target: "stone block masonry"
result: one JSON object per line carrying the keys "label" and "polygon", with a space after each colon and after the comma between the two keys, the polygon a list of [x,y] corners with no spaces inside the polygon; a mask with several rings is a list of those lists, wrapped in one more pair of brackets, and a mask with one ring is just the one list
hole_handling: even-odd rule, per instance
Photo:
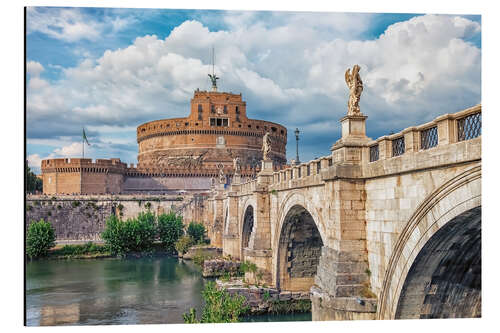
{"label": "stone block masonry", "polygon": [[280,291],[274,288],[252,286],[248,286],[240,280],[232,280],[228,282],[217,280],[216,282],[218,288],[223,288],[227,291],[229,295],[239,295],[244,296],[246,300],[244,304],[249,307],[249,312],[252,314],[275,313],[309,312],[311,309],[311,305],[309,292],[300,292]]}
{"label": "stone block masonry", "polygon": [[112,213],[123,219],[134,218],[141,212],[149,210],[156,214],[168,213],[172,210],[176,211],[183,216],[184,224],[194,221],[203,223],[207,220],[202,209],[204,198],[199,196],[168,196],[134,195],[102,195],[92,196],[88,195],[72,196],[55,196],[29,195],[26,200],[26,207],[25,222],[26,230],[32,222],[42,219],[51,222],[56,232],[56,241],[100,241],[100,233],[104,230],[106,220]]}

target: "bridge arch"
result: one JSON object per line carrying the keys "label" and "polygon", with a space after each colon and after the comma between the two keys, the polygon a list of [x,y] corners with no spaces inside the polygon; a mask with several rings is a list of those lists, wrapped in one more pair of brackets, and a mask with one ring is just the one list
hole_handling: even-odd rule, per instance
{"label": "bridge arch", "polygon": [[251,237],[255,223],[255,211],[256,203],[253,198],[247,198],[243,204],[243,209],[241,214],[239,231],[240,237],[240,258],[244,259],[244,254],[243,252],[245,248],[249,247]]}
{"label": "bridge arch", "polygon": [[[278,210],[277,219],[279,222],[277,230],[275,233],[273,241],[273,249],[277,249],[276,245],[278,244],[281,231],[287,215],[290,210],[294,206],[298,205],[303,207],[312,217],[316,227],[320,234],[323,241],[327,242],[326,231],[326,226],[320,212],[315,204],[309,200],[306,200],[305,196],[299,191],[293,190],[284,197],[279,206]],[[274,256],[277,253],[273,253]]]}
{"label": "bridge arch", "polygon": [[[467,170],[451,179],[438,188],[421,203],[403,229],[392,252],[386,271],[377,307],[379,311],[377,315],[379,319],[411,318],[462,317],[480,316],[481,233],[481,167],[477,166]],[[467,299],[466,292],[473,296]]]}
{"label": "bridge arch", "polygon": [[275,273],[276,285],[278,289],[296,291],[308,291],[313,284],[316,275],[322,248],[324,243],[315,221],[313,217],[308,210],[301,205],[295,204],[289,209],[284,217],[277,234],[278,240],[275,247]]}

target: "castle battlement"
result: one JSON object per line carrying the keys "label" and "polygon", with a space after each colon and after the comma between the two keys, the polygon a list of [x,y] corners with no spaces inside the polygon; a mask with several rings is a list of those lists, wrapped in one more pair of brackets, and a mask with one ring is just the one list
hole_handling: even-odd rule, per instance
{"label": "castle battlement", "polygon": [[42,160],[41,166],[42,172],[53,172],[55,168],[59,172],[120,172],[120,171],[124,172],[127,167],[127,164],[122,162],[119,158],[103,159],[97,159],[94,161],[89,158],[56,158],[54,159],[50,159]]}

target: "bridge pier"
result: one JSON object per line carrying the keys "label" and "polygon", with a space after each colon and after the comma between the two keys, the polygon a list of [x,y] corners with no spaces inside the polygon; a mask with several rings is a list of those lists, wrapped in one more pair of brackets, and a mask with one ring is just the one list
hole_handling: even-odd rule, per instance
{"label": "bridge pier", "polygon": [[348,115],[341,119],[342,137],[331,148],[334,163],[333,167],[323,173],[323,180],[331,182],[331,195],[333,204],[330,214],[335,226],[331,247],[323,246],[314,285],[311,289],[312,310],[313,320],[342,320],[375,319],[377,300],[370,287],[370,273],[368,262],[366,239],[366,213],[365,208],[366,198],[365,183],[362,178],[361,165],[368,155],[367,143],[371,140],[366,136],[365,116],[360,113],[356,115]]}
{"label": "bridge pier", "polygon": [[324,245],[322,252],[314,285],[311,289],[312,315],[312,319],[316,321],[321,320],[358,320],[375,319],[377,299],[373,298],[368,298],[364,297],[366,292],[364,283],[369,279],[367,272],[368,268],[368,264],[361,252],[345,250],[338,251]]}
{"label": "bridge pier", "polygon": [[257,185],[254,194],[256,201],[256,206],[254,210],[254,221],[248,245],[243,251],[243,256],[244,260],[256,264],[257,268],[257,273],[247,272],[244,278],[251,283],[264,283],[268,285],[272,285],[272,259],[271,236],[270,203],[270,195],[268,189],[269,184],[272,183],[273,173],[273,166],[271,160],[263,160],[261,171],[257,176]]}

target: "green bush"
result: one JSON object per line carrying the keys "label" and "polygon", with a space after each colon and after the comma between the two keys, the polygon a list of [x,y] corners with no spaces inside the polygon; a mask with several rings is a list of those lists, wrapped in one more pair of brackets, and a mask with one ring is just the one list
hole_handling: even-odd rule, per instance
{"label": "green bush", "polygon": [[192,237],[192,238],[195,243],[195,244],[199,244],[203,242],[204,238],[205,228],[201,223],[194,222],[190,222],[187,229],[187,234]]}
{"label": "green bush", "polygon": [[26,254],[31,258],[35,258],[40,257],[46,255],[49,249],[55,246],[55,231],[51,224],[42,219],[37,222],[31,223],[28,229],[26,241]]}
{"label": "green bush", "polygon": [[175,244],[184,233],[183,229],[182,216],[176,215],[173,211],[168,214],[162,214],[158,216],[158,232],[159,238],[162,244],[166,249],[171,250],[175,250]]}
{"label": "green bush", "polygon": [[196,318],[196,311],[192,307],[188,313],[183,314],[183,318],[186,323],[224,323],[239,322],[239,317],[249,310],[244,304],[247,299],[241,295],[229,295],[227,291],[223,289],[217,289],[214,282],[210,281],[205,286],[205,288],[202,293],[205,303],[200,322]]}
{"label": "green bush", "polygon": [[257,272],[257,268],[256,264],[248,261],[244,261],[242,262],[241,263],[239,269],[241,275],[243,275],[248,272],[254,274]]}
{"label": "green bush", "polygon": [[111,215],[106,222],[106,227],[101,236],[112,254],[123,254],[131,252],[151,251],[156,233],[155,218],[152,212],[140,213],[136,219],[128,219],[125,221],[118,219],[115,215]]}
{"label": "green bush", "polygon": [[194,243],[193,239],[189,235],[185,235],[181,237],[180,237],[178,241],[175,244],[175,248],[178,253],[182,255],[188,251],[188,250]]}

